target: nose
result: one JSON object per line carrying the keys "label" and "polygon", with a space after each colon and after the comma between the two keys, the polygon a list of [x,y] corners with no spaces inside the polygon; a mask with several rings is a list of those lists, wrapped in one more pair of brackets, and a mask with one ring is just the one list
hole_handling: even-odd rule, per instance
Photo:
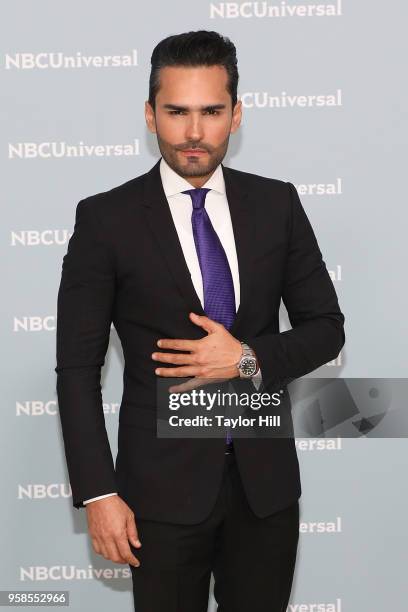
{"label": "nose", "polygon": [[203,128],[201,116],[197,113],[190,113],[188,120],[186,124],[185,133],[185,140],[198,141],[202,139],[204,134],[203,132]]}

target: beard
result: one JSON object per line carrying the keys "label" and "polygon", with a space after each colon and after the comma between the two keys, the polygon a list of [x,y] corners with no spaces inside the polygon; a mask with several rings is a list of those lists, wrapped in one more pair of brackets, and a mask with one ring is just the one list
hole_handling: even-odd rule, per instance
{"label": "beard", "polygon": [[[166,141],[161,138],[158,132],[156,132],[159,149],[163,158],[175,172],[184,178],[193,177],[204,177],[213,173],[217,167],[225,157],[228,148],[229,138],[229,133],[225,140],[216,148],[200,143],[187,143],[179,146],[171,145]],[[183,162],[178,151],[190,148],[204,149],[208,153],[204,156],[191,157],[185,156]]]}

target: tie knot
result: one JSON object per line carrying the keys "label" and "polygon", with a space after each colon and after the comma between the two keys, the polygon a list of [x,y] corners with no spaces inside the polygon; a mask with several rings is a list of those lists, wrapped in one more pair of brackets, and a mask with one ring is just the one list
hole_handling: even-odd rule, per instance
{"label": "tie knot", "polygon": [[190,195],[192,200],[193,208],[196,209],[202,209],[205,205],[205,200],[207,192],[211,190],[208,188],[192,188],[194,189],[189,189],[182,192]]}

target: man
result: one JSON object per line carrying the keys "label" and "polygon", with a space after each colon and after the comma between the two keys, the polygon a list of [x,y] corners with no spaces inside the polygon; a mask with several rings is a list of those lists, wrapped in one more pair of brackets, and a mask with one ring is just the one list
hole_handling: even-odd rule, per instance
{"label": "man", "polygon": [[[200,31],[171,36],[160,42],[153,52],[149,96],[144,109],[148,128],[156,135],[162,157],[148,172],[106,192],[83,199],[77,206],[75,227],[64,259],[58,299],[57,338],[57,389],[66,456],[75,508],[86,506],[89,530],[95,552],[117,563],[130,564],[136,612],[206,612],[211,573],[215,574],[214,593],[220,612],[276,612],[286,610],[291,589],[298,542],[300,482],[298,461],[293,437],[235,437],[232,430],[224,437],[159,437],[156,432],[156,402],[158,381],[184,379],[198,386],[205,378],[232,382],[253,377],[256,388],[283,391],[284,410],[291,414],[285,385],[335,358],[344,344],[344,318],[315,237],[293,184],[227,168],[222,164],[231,134],[239,128],[243,106],[237,99],[238,71],[234,44],[214,32]],[[100,378],[112,321],[122,344],[125,362],[123,396],[119,414],[118,453],[114,466],[103,418]],[[279,305],[282,297],[293,329],[279,333]]]}

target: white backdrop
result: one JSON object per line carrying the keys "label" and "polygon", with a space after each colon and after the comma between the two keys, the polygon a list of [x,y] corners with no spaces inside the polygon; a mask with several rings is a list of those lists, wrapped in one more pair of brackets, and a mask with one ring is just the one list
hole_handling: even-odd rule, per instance
{"label": "white backdrop", "polygon": [[[75,207],[80,199],[110,188],[148,170],[160,157],[155,138],[145,127],[144,102],[147,98],[151,51],[163,37],[188,30],[209,29],[229,36],[237,47],[240,78],[238,93],[244,107],[243,126],[231,139],[225,165],[294,183],[314,228],[346,318],[346,344],[338,359],[312,375],[348,377],[406,377],[407,307],[405,240],[407,209],[403,179],[406,165],[406,4],[402,0],[322,2],[219,2],[175,0],[171,2],[15,0],[0,5],[1,99],[1,261],[4,290],[1,299],[3,416],[2,441],[1,590],[70,590],[71,610],[132,610],[131,581],[129,567],[108,562],[94,553],[87,534],[86,511],[72,508],[54,387],[56,302],[62,262],[73,227]],[[360,440],[340,439],[320,450],[298,444],[303,486],[299,552],[289,611],[381,612],[406,609],[406,592],[403,588],[407,562],[406,518],[406,439]],[[114,328],[103,374],[106,425],[116,457],[116,433],[122,385],[122,352]],[[211,593],[208,609],[216,610]]]}

